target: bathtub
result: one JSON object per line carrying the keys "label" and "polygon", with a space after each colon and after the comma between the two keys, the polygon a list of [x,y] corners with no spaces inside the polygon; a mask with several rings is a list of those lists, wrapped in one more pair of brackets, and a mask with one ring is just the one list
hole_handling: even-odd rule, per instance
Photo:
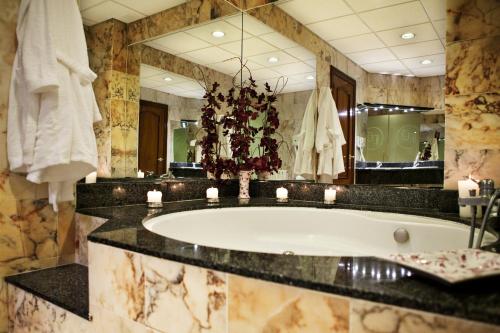
{"label": "bathtub", "polygon": [[[234,208],[204,209],[167,214],[148,219],[143,222],[146,229],[171,239],[204,246],[234,250],[269,253],[323,256],[385,256],[394,253],[423,252],[450,249],[467,248],[470,227],[453,222],[435,218],[389,213],[341,209],[327,209],[296,207],[239,207]],[[408,241],[402,243],[395,240],[394,231],[404,229],[409,237]],[[496,238],[491,234],[485,234],[484,245],[493,242]]]}

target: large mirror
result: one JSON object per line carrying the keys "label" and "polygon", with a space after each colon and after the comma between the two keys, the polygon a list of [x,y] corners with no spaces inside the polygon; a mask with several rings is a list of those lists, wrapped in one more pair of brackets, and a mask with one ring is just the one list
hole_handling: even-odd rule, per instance
{"label": "large mirror", "polygon": [[[239,79],[247,80],[250,72],[260,91],[266,82],[276,91],[276,107],[279,112],[280,125],[274,136],[278,142],[282,166],[268,180],[318,181],[339,184],[377,184],[443,186],[444,147],[446,139],[443,96],[445,61],[443,43],[445,26],[440,7],[425,8],[428,14],[418,16],[415,22],[399,22],[383,19],[382,11],[389,14],[392,9],[350,0],[328,3],[324,9],[319,3],[302,0],[259,1],[259,6],[244,9],[242,14],[232,0],[224,2],[228,7],[214,8],[217,19],[209,20],[192,17],[184,23],[178,22],[179,16],[193,14],[163,6],[155,12],[148,7],[149,22],[147,15],[133,24],[132,42],[127,49],[128,63],[137,67],[140,84],[137,136],[137,161],[130,157],[124,161],[148,174],[170,177],[207,177],[201,166],[202,151],[200,143],[204,135],[201,118],[207,81],[221,83],[221,91],[228,91]],[[297,172],[297,160],[301,159],[300,150],[308,104],[313,99],[319,104],[322,87],[329,90],[335,103],[342,136],[345,141],[337,158],[342,160],[345,169],[333,178],[317,174],[322,156],[314,149],[310,158],[314,166],[313,173]],[[156,19],[170,27],[166,20],[169,14],[180,28],[156,34],[151,25]],[[380,12],[382,16],[360,20],[366,11]],[[251,148],[252,154],[259,155],[258,134]],[[221,154],[231,155],[230,148],[227,142],[221,144]],[[246,66],[240,79],[241,55]],[[315,122],[322,121],[320,115],[315,114]],[[180,0],[175,5],[183,6],[187,2]],[[262,120],[258,118],[253,120],[257,127]],[[134,8],[139,13],[141,5],[137,4]],[[127,142],[136,139],[128,134]],[[316,122],[311,131],[318,130]],[[99,20],[87,17],[88,22]],[[153,14],[165,10],[158,17]],[[317,144],[316,133],[313,144]]]}

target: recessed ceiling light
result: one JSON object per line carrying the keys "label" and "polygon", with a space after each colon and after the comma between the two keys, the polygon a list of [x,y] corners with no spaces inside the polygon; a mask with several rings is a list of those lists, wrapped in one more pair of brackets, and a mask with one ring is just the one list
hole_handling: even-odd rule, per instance
{"label": "recessed ceiling light", "polygon": [[421,63],[421,64],[426,65],[431,64],[432,62],[432,60],[428,59],[424,59],[426,60],[422,60]]}
{"label": "recessed ceiling light", "polygon": [[411,74],[408,74],[404,76],[410,77],[414,77],[416,75]]}
{"label": "recessed ceiling light", "polygon": [[305,77],[307,78],[305,79],[310,80],[314,80],[314,76],[313,75],[309,75]]}
{"label": "recessed ceiling light", "polygon": [[402,74],[398,73],[393,73],[392,75],[396,76],[400,76]]}
{"label": "recessed ceiling light", "polygon": [[381,72],[378,74],[384,74],[382,75],[386,74],[390,74],[387,72]]}
{"label": "recessed ceiling light", "polygon": [[172,78],[167,76],[168,77],[163,78],[165,79],[163,80],[168,82],[174,80]]}
{"label": "recessed ceiling light", "polygon": [[212,36],[216,38],[221,38],[225,36],[225,33],[222,31],[214,31],[213,33],[212,31]]}
{"label": "recessed ceiling light", "polygon": [[410,108],[410,111],[414,111],[414,108]]}
{"label": "recessed ceiling light", "polygon": [[391,108],[388,110],[391,112],[394,110]]}
{"label": "recessed ceiling light", "polygon": [[271,63],[276,63],[280,60],[276,57],[274,56],[272,56],[268,58],[268,62]]}
{"label": "recessed ceiling light", "polygon": [[407,40],[415,38],[415,34],[411,32],[405,32],[407,33],[403,33],[401,36],[402,39]]}
{"label": "recessed ceiling light", "polygon": [[396,105],[395,110],[399,110],[399,107],[397,106]]}

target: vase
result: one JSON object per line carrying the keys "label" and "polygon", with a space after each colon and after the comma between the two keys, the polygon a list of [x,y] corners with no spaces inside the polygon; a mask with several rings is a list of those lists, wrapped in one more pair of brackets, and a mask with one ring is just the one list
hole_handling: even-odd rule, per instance
{"label": "vase", "polygon": [[268,171],[261,171],[257,173],[258,180],[265,181],[269,180],[271,173]]}
{"label": "vase", "polygon": [[238,198],[241,199],[248,199],[250,198],[249,191],[250,178],[252,171],[240,171],[239,174],[239,194]]}

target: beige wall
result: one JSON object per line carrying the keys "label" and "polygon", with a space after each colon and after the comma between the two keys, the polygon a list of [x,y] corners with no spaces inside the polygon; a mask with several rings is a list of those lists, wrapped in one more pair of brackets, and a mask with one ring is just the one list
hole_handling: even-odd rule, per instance
{"label": "beige wall", "polygon": [[471,174],[475,178],[493,178],[498,186],[500,182],[500,65],[498,58],[500,51],[500,2],[496,0],[447,0],[446,84],[445,89],[446,121],[445,170],[445,188],[456,189],[458,180]]}

